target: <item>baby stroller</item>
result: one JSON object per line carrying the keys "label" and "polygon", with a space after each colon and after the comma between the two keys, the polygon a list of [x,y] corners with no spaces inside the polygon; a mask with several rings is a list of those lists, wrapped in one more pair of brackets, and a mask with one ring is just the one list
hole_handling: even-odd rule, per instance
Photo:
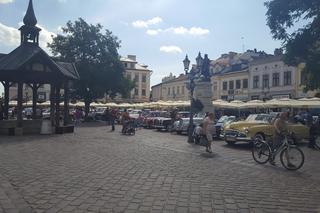
{"label": "baby stroller", "polygon": [[197,126],[194,129],[193,133],[192,137],[193,135],[193,140],[195,144],[197,144],[201,146],[205,146],[205,148],[208,144],[208,141],[205,134],[204,135],[203,128],[203,124],[201,124]]}
{"label": "baby stroller", "polygon": [[126,124],[125,122],[124,127],[122,133],[124,135],[135,135],[135,131],[136,131],[135,127],[135,123],[134,120],[128,120],[130,121],[126,121]]}

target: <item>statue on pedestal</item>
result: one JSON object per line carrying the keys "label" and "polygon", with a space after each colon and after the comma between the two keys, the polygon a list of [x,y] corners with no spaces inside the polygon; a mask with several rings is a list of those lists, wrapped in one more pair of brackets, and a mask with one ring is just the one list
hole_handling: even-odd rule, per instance
{"label": "statue on pedestal", "polygon": [[207,54],[205,54],[202,64],[201,71],[201,76],[203,79],[203,81],[208,82],[212,81],[210,79],[211,76],[210,75],[210,61]]}

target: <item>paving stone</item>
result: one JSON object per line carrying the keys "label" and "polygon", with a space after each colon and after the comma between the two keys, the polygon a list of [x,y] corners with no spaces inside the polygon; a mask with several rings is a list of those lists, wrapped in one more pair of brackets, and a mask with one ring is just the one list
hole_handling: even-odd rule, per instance
{"label": "paving stone", "polygon": [[139,130],[134,137],[125,137],[116,132],[108,132],[106,127],[98,125],[94,127],[89,126],[76,128],[76,133],[68,135],[9,137],[0,137],[0,213],[5,211],[16,211],[25,208],[27,213],[38,212],[174,212],[319,212],[320,170],[318,164],[320,157],[318,153],[302,147],[306,157],[305,166],[297,172],[289,172],[279,166],[258,165],[253,161],[250,146],[241,144],[227,147],[223,141],[213,141],[214,155],[204,155],[204,148],[186,143],[186,137],[182,136],[149,130]]}

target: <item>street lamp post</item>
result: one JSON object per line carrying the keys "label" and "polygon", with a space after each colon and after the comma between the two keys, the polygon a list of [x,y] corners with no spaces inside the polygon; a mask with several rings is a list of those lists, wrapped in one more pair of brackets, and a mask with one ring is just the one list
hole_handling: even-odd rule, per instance
{"label": "street lamp post", "polygon": [[[190,115],[188,133],[188,142],[191,143],[193,142],[193,136],[192,138],[193,130],[193,110],[194,112],[193,105],[193,97],[195,86],[195,82],[194,82],[196,75],[192,68],[190,72],[189,70],[190,60],[189,60],[187,55],[183,62],[184,66],[185,73],[188,78],[189,81],[187,86],[190,91]],[[197,62],[198,64],[198,59]]]}

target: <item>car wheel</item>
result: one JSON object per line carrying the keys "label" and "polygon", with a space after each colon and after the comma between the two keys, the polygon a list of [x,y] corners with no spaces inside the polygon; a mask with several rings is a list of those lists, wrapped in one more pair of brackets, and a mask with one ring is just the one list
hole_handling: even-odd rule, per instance
{"label": "car wheel", "polygon": [[235,143],[235,141],[224,141],[229,145],[234,145]]}

